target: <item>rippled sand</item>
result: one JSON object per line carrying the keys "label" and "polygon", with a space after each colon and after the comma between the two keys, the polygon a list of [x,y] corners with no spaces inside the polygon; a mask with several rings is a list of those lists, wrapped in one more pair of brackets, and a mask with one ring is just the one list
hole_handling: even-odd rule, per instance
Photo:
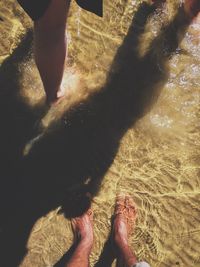
{"label": "rippled sand", "polygon": [[[131,236],[130,243],[139,259],[148,261],[152,267],[171,267],[175,266],[186,267],[200,266],[200,228],[199,224],[200,212],[200,82],[200,22],[196,21],[190,25],[184,34],[180,33],[178,37],[180,42],[178,46],[161,65],[159,57],[163,55],[163,51],[156,49],[158,64],[161,74],[168,74],[160,80],[156,80],[155,87],[159,88],[158,93],[153,94],[150,107],[142,114],[124,134],[114,161],[102,181],[101,187],[93,202],[95,242],[90,261],[93,267],[100,256],[111,229],[111,219],[117,192],[124,192],[131,195],[137,204],[139,214],[134,235]],[[104,18],[98,18],[81,10],[73,2],[68,26],[69,58],[65,81],[73,91],[68,100],[61,103],[57,109],[52,109],[44,117],[41,125],[45,128],[50,127],[52,122],[60,118],[64,112],[77,103],[83,102],[92,94],[99,91],[104,85],[114,57],[123,41],[127,33],[133,17],[141,1],[135,1],[116,0],[105,1]],[[70,221],[64,218],[56,209],[37,221],[33,229],[28,242],[28,252],[20,267],[46,267],[53,266],[71,246],[73,240]],[[31,23],[20,8],[12,1],[7,1],[6,5],[1,1],[1,35],[0,58],[2,63],[10,55]],[[179,1],[168,1],[168,11],[153,13],[149,18],[145,27],[145,31],[140,38],[140,44],[137,52],[140,58],[147,54],[151,42],[175,16]],[[32,107],[42,100],[43,95],[42,88],[33,60],[31,59],[20,64],[20,69],[22,74],[20,95]],[[115,65],[112,71],[117,73],[120,63]],[[161,50],[166,48],[164,43]],[[116,104],[113,98],[113,106]]]}

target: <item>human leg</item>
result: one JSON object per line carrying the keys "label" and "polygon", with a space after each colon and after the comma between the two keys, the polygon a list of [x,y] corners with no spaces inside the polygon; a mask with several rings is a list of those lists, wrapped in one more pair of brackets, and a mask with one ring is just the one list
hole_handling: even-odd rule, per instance
{"label": "human leg", "polygon": [[67,45],[66,34],[66,23],[70,0],[52,0],[48,7],[43,16],[34,22],[34,46],[35,60],[43,83],[45,92],[46,92],[47,102],[50,103],[54,102],[60,94],[61,86],[63,75],[66,56]]}
{"label": "human leg", "polygon": [[76,266],[83,267],[88,267],[89,265],[89,256],[92,248],[93,242],[93,230],[92,213],[90,209],[86,212],[86,213],[79,217],[72,219],[72,225],[74,233],[77,236],[78,240],[78,244],[70,260],[65,266],[66,267],[78,267]]}

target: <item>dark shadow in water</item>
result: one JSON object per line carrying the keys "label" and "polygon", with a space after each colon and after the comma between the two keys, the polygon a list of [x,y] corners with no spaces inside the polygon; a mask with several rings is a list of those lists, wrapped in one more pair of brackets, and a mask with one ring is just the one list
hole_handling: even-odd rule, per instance
{"label": "dark shadow in water", "polygon": [[[155,9],[143,3],[139,9],[125,38],[114,59],[106,84],[102,90],[87,101],[78,105],[72,110],[64,115],[60,123],[53,130],[48,132],[35,144],[27,157],[22,158],[22,151],[24,146],[33,134],[33,127],[40,111],[39,106],[34,112],[18,98],[20,72],[18,67],[19,63],[25,61],[31,46],[32,33],[28,33],[26,37],[8,60],[2,65],[0,71],[2,92],[0,102],[1,131],[0,136],[1,147],[0,156],[2,166],[1,171],[1,223],[0,266],[16,267],[26,252],[26,242],[31,229],[36,220],[58,206],[62,205],[63,211],[67,217],[77,216],[85,211],[90,204],[90,198],[85,194],[89,191],[93,197],[98,191],[103,177],[115,158],[121,139],[126,132],[150,107],[158,95],[162,84],[166,81],[168,74],[164,69],[164,64],[169,55],[174,52],[178,45],[177,30],[180,26],[180,19],[177,15],[172,23],[164,28],[161,34],[152,43],[149,51],[144,58],[139,58],[137,52],[138,38],[143,32],[147,17]],[[108,242],[104,249],[99,262],[96,266],[110,266]],[[90,183],[84,183],[89,177]],[[167,43],[162,42],[167,39]]]}
{"label": "dark shadow in water", "polygon": [[70,248],[64,255],[54,266],[55,267],[63,267],[65,266],[68,261],[69,263],[69,261],[73,254],[77,246],[77,244],[73,244]]}
{"label": "dark shadow in water", "polygon": [[[22,258],[26,250],[25,247],[29,233],[33,224],[33,219],[23,210],[27,203],[26,210],[29,211],[29,203],[25,196],[29,194],[30,189],[21,187],[22,180],[19,171],[22,161],[22,156],[21,152],[25,144],[33,134],[33,127],[38,119],[38,115],[42,113],[42,108],[38,106],[33,110],[24,103],[19,96],[20,87],[19,82],[21,75],[19,68],[19,64],[31,56],[31,50],[33,35],[31,31],[29,31],[18,47],[10,57],[6,60],[5,60],[0,69],[0,86],[1,90],[0,95],[0,123],[1,127],[0,134],[0,160],[1,164],[0,173],[0,215],[0,266],[17,266],[17,262]],[[24,188],[27,192],[22,192]],[[38,210],[36,206],[34,210]]]}

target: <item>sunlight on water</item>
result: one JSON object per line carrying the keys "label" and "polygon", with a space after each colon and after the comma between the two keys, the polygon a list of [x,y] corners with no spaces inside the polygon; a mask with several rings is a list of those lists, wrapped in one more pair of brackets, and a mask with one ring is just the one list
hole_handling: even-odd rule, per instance
{"label": "sunlight on water", "polygon": [[[113,163],[105,175],[99,192],[93,201],[94,217],[95,243],[90,260],[93,267],[96,263],[103,249],[104,244],[109,235],[111,224],[110,220],[113,212],[116,194],[122,192],[130,194],[138,205],[138,216],[135,232],[130,239],[130,243],[134,248],[139,259],[148,261],[154,267],[181,266],[179,267],[200,266],[199,251],[200,237],[199,233],[200,197],[200,160],[199,155],[200,145],[200,17],[187,28],[185,33],[178,32],[178,46],[170,53],[164,35],[155,43],[154,51],[148,59],[154,58],[158,61],[147,70],[154,75],[157,71],[162,79],[155,78],[154,87],[159,89],[152,95],[146,94],[149,98],[150,105],[135,122],[132,126],[126,129]],[[68,28],[68,60],[64,78],[63,86],[70,88],[68,97],[55,108],[50,109],[42,120],[43,127],[47,129],[65,113],[79,103],[83,103],[94,94],[103,90],[108,74],[120,74],[120,67],[125,65],[123,71],[131,71],[134,80],[137,67],[133,63],[134,69],[126,69],[126,61],[131,63],[127,52],[123,60],[115,62],[114,68],[110,70],[114,58],[126,37],[134,15],[137,11],[141,1],[128,0],[106,0],[104,8],[104,19],[98,18],[82,10],[73,1],[71,6]],[[52,266],[64,253],[70,246],[72,242],[72,234],[69,221],[54,211],[36,223],[28,243],[29,251],[20,267],[34,266],[41,267]],[[131,54],[133,62],[137,57],[139,63],[152,50],[151,45],[154,40],[163,33],[165,26],[170,24],[176,14],[181,1],[168,1],[166,6],[156,11],[149,16],[139,39],[139,46],[131,48],[138,53],[136,58]],[[21,63],[20,67],[21,77],[20,83],[21,87],[20,95],[32,107],[44,99],[44,93],[33,59]],[[3,41],[1,49],[1,61],[12,52],[12,46],[17,44],[19,39],[16,31],[20,29],[22,34],[30,23],[27,18],[9,13],[8,26],[13,33],[4,38],[10,42]],[[113,100],[109,102],[111,109],[121,109],[122,119],[127,120],[123,115],[127,105],[121,106],[123,99],[115,104],[115,94],[113,94]],[[144,66],[144,72],[137,73],[146,86],[151,78]],[[119,89],[116,94],[123,88],[126,96],[126,81],[119,80]],[[15,7],[13,12],[17,14],[24,14]],[[132,85],[133,91],[137,84],[137,78]],[[67,116],[63,123],[69,126]],[[131,80],[125,72],[124,77]],[[137,105],[137,101],[133,100],[133,105]],[[106,113],[105,120],[110,115]],[[114,129],[115,124],[110,121]]]}

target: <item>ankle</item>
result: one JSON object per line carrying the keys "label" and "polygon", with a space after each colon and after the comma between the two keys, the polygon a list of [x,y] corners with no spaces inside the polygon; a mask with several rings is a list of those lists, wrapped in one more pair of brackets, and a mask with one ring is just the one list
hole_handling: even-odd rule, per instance
{"label": "ankle", "polygon": [[117,239],[115,237],[115,245],[117,250],[119,251],[123,251],[123,250],[128,248],[129,247],[128,242],[126,239],[121,239],[123,238]]}
{"label": "ankle", "polygon": [[119,215],[117,218],[116,216],[114,227],[114,236],[113,236],[115,244],[117,244],[115,245],[119,247],[122,246],[128,246],[128,235],[127,226],[125,222],[123,221],[125,220],[120,219]]}
{"label": "ankle", "polygon": [[78,236],[79,234],[79,242],[80,242],[86,246],[92,246],[94,239],[94,235],[92,229],[91,231],[83,232],[85,231],[79,232]]}
{"label": "ankle", "polygon": [[[122,246],[119,248],[118,255],[118,262],[120,262],[124,265],[121,266],[127,266],[128,267],[135,266],[136,262],[137,264],[137,259],[134,253],[128,245],[124,246]],[[122,265],[118,265],[120,266]]]}
{"label": "ankle", "polygon": [[89,238],[88,238],[84,237],[86,238],[81,238],[78,244],[78,246],[81,246],[83,250],[84,251],[90,253],[93,246],[93,239]]}

